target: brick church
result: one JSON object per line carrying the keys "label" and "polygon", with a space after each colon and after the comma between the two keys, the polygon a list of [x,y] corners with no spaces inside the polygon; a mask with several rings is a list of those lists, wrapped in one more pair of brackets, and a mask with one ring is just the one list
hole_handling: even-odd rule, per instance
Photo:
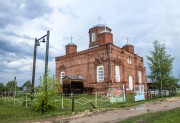
{"label": "brick church", "polygon": [[87,91],[92,93],[95,92],[101,92],[103,93],[109,90],[122,90],[122,84],[124,83],[126,91],[130,92],[134,90],[134,85],[144,85],[146,88],[146,70],[143,64],[143,58],[134,53],[134,46],[130,44],[126,44],[121,48],[113,44],[113,35],[110,28],[102,24],[99,24],[89,29],[89,49],[77,52],[77,45],[70,43],[66,45],[66,54],[63,56],[59,56],[55,58],[56,66],[56,79],[59,80],[60,86],[62,86],[65,93],[69,93],[72,92],[77,93],[81,93]]}

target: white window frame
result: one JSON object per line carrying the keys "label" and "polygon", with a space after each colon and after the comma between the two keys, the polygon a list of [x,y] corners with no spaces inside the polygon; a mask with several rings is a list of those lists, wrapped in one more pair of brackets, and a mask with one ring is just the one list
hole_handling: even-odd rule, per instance
{"label": "white window frame", "polygon": [[60,85],[64,84],[63,83],[63,79],[65,75],[65,71],[61,71],[60,74]]}
{"label": "white window frame", "polygon": [[94,33],[92,33],[91,38],[92,38],[92,42],[95,42],[96,40],[96,34]]}
{"label": "white window frame", "polygon": [[128,77],[129,85],[129,90],[131,90],[132,92],[133,88],[133,79],[131,75]]}
{"label": "white window frame", "polygon": [[102,66],[97,66],[97,82],[98,82],[100,83],[104,81],[104,67]]}
{"label": "white window frame", "polygon": [[129,56],[127,59],[127,63],[130,64],[132,64],[132,58]]}
{"label": "white window frame", "polygon": [[142,84],[142,75],[141,71],[138,71],[138,80],[139,84]]}
{"label": "white window frame", "polygon": [[120,67],[116,65],[115,68],[115,76],[116,82],[120,82]]}
{"label": "white window frame", "polygon": [[130,64],[132,64],[132,58],[130,57],[129,56]]}

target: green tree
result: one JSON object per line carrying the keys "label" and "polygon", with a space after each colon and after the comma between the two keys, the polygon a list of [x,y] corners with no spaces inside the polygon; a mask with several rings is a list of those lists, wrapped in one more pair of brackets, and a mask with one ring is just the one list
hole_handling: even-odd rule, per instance
{"label": "green tree", "polygon": [[5,88],[4,84],[0,82],[0,92],[5,91]]}
{"label": "green tree", "polygon": [[154,51],[150,51],[150,56],[147,56],[148,61],[149,60],[148,64],[150,69],[150,75],[148,77],[153,80],[151,81],[156,84],[156,88],[160,89],[160,91],[164,88],[169,88],[171,86],[176,84],[178,80],[178,79],[172,76],[172,72],[174,57],[167,53],[166,48],[164,44],[161,44],[157,41],[156,41],[152,44],[154,44]]}
{"label": "green tree", "polygon": [[14,81],[9,81],[6,85],[7,92],[8,91],[14,91],[15,89],[15,84],[17,88],[16,82],[13,80]]}
{"label": "green tree", "polygon": [[47,83],[44,83],[44,80],[42,80],[40,85],[41,85],[43,86],[38,86],[36,89],[36,93],[34,95],[34,102],[36,103],[32,103],[33,108],[38,111],[41,111],[42,113],[42,114],[46,111],[50,109],[54,109],[55,108],[55,104],[56,104],[54,100],[55,96],[57,95],[58,91],[57,83],[59,83],[55,80],[53,80],[53,78],[49,76],[47,76]]}

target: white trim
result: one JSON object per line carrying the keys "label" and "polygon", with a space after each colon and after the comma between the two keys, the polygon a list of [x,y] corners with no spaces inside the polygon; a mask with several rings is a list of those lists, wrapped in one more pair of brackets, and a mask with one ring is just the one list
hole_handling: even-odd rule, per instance
{"label": "white trim", "polygon": [[132,58],[129,56],[128,55],[127,62],[128,64],[132,64]]}
{"label": "white trim", "polygon": [[120,67],[116,65],[115,68],[115,76],[116,82],[120,82]]}
{"label": "white trim", "polygon": [[96,34],[94,33],[93,32],[91,36],[92,42],[95,42],[96,40]]}
{"label": "white trim", "polygon": [[133,90],[133,79],[131,75],[130,75],[128,79],[129,81],[129,90]]}
{"label": "white trim", "polygon": [[63,79],[62,81],[63,77],[64,79],[65,73],[66,72],[62,71],[60,73],[60,85],[64,84],[63,83]]}
{"label": "white trim", "polygon": [[97,66],[97,82],[98,82],[100,83],[104,81],[104,67],[102,66]]}
{"label": "white trim", "polygon": [[142,82],[142,76],[141,71],[138,71],[138,81],[140,85]]}

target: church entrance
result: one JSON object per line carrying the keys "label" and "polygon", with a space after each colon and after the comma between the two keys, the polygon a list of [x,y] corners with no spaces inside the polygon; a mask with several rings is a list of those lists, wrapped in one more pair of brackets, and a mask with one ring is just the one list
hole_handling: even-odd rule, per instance
{"label": "church entrance", "polygon": [[65,76],[63,79],[63,93],[68,94],[72,93],[77,94],[79,94],[83,93],[84,87],[83,83],[84,79],[83,77],[79,76]]}

